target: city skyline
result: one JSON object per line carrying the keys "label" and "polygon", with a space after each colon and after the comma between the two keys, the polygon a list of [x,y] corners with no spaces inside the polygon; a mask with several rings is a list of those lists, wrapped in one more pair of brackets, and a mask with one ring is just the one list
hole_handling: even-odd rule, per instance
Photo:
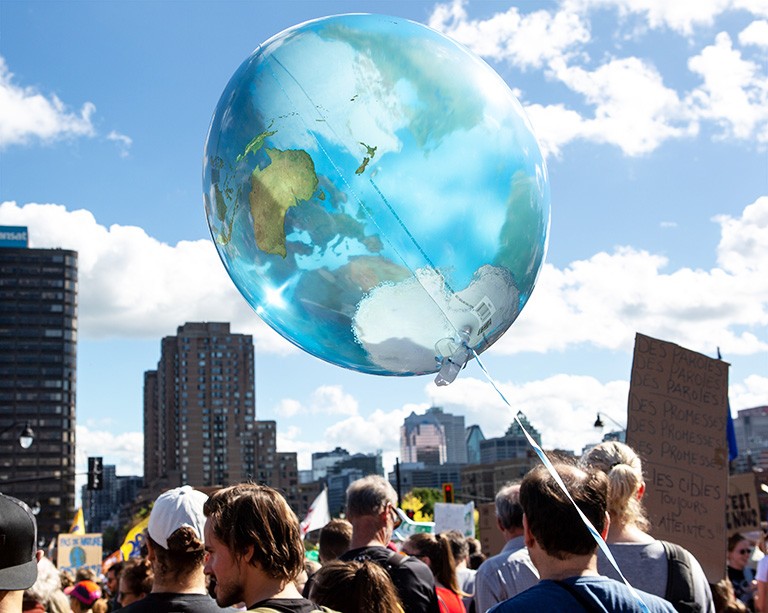
{"label": "city skyline", "polygon": [[549,255],[529,304],[505,336],[481,358],[513,406],[506,408],[474,362],[449,387],[437,388],[430,377],[382,378],[343,370],[301,353],[261,323],[230,282],[212,246],[203,211],[201,179],[203,140],[216,102],[231,74],[258,44],[290,25],[327,14],[383,9],[377,2],[53,3],[34,1],[0,3],[0,225],[29,226],[30,246],[71,248],[79,253],[80,306],[78,348],[78,471],[83,473],[87,456],[101,456],[123,476],[141,471],[143,374],[158,362],[160,341],[186,322],[231,322],[232,332],[254,335],[257,419],[277,421],[277,449],[299,453],[299,468],[308,468],[312,451],[343,447],[353,453],[382,449],[387,472],[399,451],[399,427],[407,415],[438,405],[480,427],[488,438],[502,435],[520,409],[541,433],[545,448],[566,447],[575,450],[600,439],[592,426],[598,411],[624,423],[635,332],[646,334],[715,357],[718,346],[731,366],[730,397],[732,411],[768,404],[768,192],[766,181],[768,130],[768,81],[763,60],[768,39],[768,14],[748,3],[648,5],[640,2],[531,2],[516,8],[511,2],[389,2],[386,12],[430,25],[467,45],[498,71],[520,98],[547,155],[552,193],[552,224]]}

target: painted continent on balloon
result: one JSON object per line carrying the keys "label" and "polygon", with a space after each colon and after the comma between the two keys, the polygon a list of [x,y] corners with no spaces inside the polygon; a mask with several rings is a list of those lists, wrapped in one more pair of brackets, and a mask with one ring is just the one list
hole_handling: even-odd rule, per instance
{"label": "painted continent on balloon", "polygon": [[303,150],[264,149],[272,162],[264,168],[255,168],[251,175],[250,207],[254,226],[254,234],[258,248],[267,253],[286,257],[285,215],[289,208],[296,205],[298,201],[310,199],[317,189],[318,179],[312,158]]}

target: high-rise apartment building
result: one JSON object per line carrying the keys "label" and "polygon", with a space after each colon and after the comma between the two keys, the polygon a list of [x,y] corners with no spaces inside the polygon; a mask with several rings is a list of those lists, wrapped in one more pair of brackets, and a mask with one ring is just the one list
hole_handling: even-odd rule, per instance
{"label": "high-rise apartment building", "polygon": [[465,424],[464,417],[445,413],[441,407],[431,407],[423,415],[418,415],[413,412],[404,421],[401,431],[401,461],[405,463],[423,462],[428,465],[433,465],[449,463],[462,464],[467,463],[467,454]]}
{"label": "high-rise apartment building", "polygon": [[39,542],[45,546],[59,533],[68,531],[75,509],[75,449],[77,294],[77,252],[68,250],[27,248],[27,227],[0,227],[0,492],[20,498],[37,512]]}
{"label": "high-rise apartment building", "polygon": [[251,477],[248,448],[253,448],[254,402],[254,376],[253,345],[252,336],[230,333],[229,323],[186,323],[178,328],[176,335],[162,338],[161,356],[156,370],[144,374],[144,452],[145,482],[152,490],[154,482],[159,482],[156,487],[174,487],[185,484],[201,487],[236,483]]}
{"label": "high-rise apartment building", "polygon": [[294,508],[299,499],[297,457],[295,452],[277,452],[276,447],[276,421],[255,421],[253,340],[251,336],[231,333],[229,323],[205,323],[193,322],[179,326],[176,335],[163,338],[157,370],[146,372],[144,378],[144,466],[146,487],[155,495],[167,488],[187,484],[202,488],[231,485],[248,480],[269,485],[282,492]]}

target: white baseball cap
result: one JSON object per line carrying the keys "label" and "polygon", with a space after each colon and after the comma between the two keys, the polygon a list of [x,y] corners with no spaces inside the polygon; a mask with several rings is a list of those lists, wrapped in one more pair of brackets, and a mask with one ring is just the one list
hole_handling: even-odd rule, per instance
{"label": "white baseball cap", "polygon": [[185,526],[191,527],[196,533],[200,540],[203,541],[206,518],[203,512],[203,506],[208,498],[206,494],[194,489],[188,484],[165,492],[157,498],[151,512],[147,528],[150,538],[165,549],[168,549],[168,538],[178,529]]}

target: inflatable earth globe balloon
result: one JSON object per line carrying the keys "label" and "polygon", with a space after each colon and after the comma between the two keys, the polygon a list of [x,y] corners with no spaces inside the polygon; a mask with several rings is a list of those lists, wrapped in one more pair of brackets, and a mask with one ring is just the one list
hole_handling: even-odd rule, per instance
{"label": "inflatable earth globe balloon", "polygon": [[376,15],[350,14],[317,19],[286,30],[260,45],[232,76],[215,110],[204,148],[204,199],[207,219],[221,259],[237,288],[265,322],[288,340],[323,360],[361,372],[385,375],[414,375],[436,372],[452,361],[459,365],[492,345],[512,325],[530,296],[546,252],[549,223],[549,188],[546,166],[530,124],[508,86],[487,64],[452,40],[424,26],[404,19]]}

